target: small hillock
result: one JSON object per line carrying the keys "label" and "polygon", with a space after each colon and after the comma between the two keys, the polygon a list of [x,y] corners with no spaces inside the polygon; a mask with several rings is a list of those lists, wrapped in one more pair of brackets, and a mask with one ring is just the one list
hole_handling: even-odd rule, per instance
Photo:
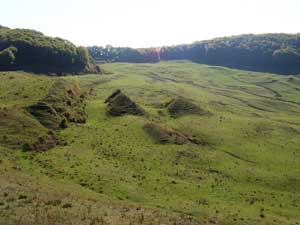
{"label": "small hillock", "polygon": [[86,120],[84,96],[81,92],[79,87],[76,83],[60,79],[54,83],[47,96],[34,105],[28,107],[28,111],[44,126],[50,129],[54,129],[54,130],[66,128],[68,122],[84,123]]}
{"label": "small hillock", "polygon": [[165,105],[167,106],[166,107],[171,116],[175,118],[189,114],[203,114],[204,112],[204,110],[198,106],[186,99],[182,98],[178,98],[174,99]]}
{"label": "small hillock", "polygon": [[108,104],[108,108],[107,110],[108,114],[115,116],[120,116],[125,114],[136,115],[145,115],[145,111],[138,105],[127,96],[120,90],[116,90],[113,94],[108,97],[105,102],[106,103]]}
{"label": "small hillock", "polygon": [[14,147],[19,148],[17,147],[23,146],[23,150],[28,151],[44,151],[49,149],[59,144],[61,141],[56,134],[42,125],[36,120],[30,116],[27,112],[22,109],[16,109],[0,108],[0,144],[6,146]]}

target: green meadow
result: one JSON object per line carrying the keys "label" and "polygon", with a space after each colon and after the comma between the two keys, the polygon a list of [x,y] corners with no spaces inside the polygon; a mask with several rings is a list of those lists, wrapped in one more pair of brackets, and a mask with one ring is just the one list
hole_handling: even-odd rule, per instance
{"label": "green meadow", "polygon": [[[300,77],[251,72],[198,64],[187,61],[170,61],[153,64],[114,63],[101,65],[105,74],[58,77],[52,77],[21,72],[0,72],[0,225],[21,224],[90,224],[174,224],[267,225],[295,225],[300,223]],[[43,126],[27,111],[28,107],[45,98],[56,81],[61,79],[72,81],[78,84],[85,96],[86,123],[78,124],[70,123],[68,127],[56,133],[65,143],[43,152],[27,152],[22,150],[22,143],[33,142],[39,137],[47,134],[48,130]],[[196,138],[207,144],[199,145],[189,142],[181,145],[159,143],[146,133],[142,126],[149,123],[158,124],[162,127],[175,130]],[[147,112],[144,116],[125,115],[121,116],[112,116],[108,114],[105,99],[118,89]],[[170,115],[165,105],[175,98],[183,98],[200,107],[204,113],[198,114],[186,114],[175,118]]]}

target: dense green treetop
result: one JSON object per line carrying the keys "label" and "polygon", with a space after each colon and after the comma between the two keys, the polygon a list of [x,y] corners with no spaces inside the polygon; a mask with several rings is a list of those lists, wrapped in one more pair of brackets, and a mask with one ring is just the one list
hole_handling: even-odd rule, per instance
{"label": "dense green treetop", "polygon": [[[4,61],[0,59],[0,70],[4,70],[11,69],[11,70],[20,69],[44,72],[62,73],[75,72],[73,73],[85,71],[89,66],[89,52],[83,47],[77,47],[69,41],[59,38],[48,37],[37,31],[25,29],[2,29],[0,31],[0,53],[5,59]],[[13,60],[9,60],[8,58],[13,58]],[[6,59],[4,56],[2,55],[6,55]],[[12,51],[12,46],[14,50]]]}

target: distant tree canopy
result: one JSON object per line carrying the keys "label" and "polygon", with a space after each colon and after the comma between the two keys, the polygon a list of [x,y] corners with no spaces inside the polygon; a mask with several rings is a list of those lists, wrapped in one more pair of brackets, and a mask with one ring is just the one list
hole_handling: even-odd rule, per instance
{"label": "distant tree canopy", "polygon": [[66,73],[72,72],[73,73],[81,72],[89,68],[89,53],[87,49],[83,47],[77,47],[68,41],[58,38],[54,38],[48,37],[37,31],[22,29],[11,29],[0,27],[0,70],[16,69],[29,70],[41,72]]}
{"label": "distant tree canopy", "polygon": [[254,35],[244,35],[220,38],[204,41],[196,42],[192,44],[172,46],[168,46],[159,48],[140,49],[120,48],[116,48],[109,46],[104,48],[95,46],[88,48],[92,57],[97,60],[105,61],[128,62],[156,62],[162,60],[178,60],[185,59],[200,63],[212,65],[217,65],[255,71],[270,72],[282,74],[300,74],[300,34],[290,35],[292,34],[272,34]]}
{"label": "distant tree canopy", "polygon": [[215,65],[219,65],[243,69],[258,71],[271,72],[285,74],[300,74],[300,60],[299,56],[300,50],[300,34],[295,35],[283,34],[266,34],[262,35],[244,35],[225,38],[221,38],[208,41],[199,42],[195,43],[190,46],[190,55],[192,60],[203,63]]}
{"label": "distant tree canopy", "polygon": [[160,61],[160,58],[159,49],[155,48],[151,48],[137,49],[125,47],[124,48],[120,47],[113,47],[109,45],[105,46],[107,47],[97,47],[99,46],[88,47],[90,53],[93,58],[97,61],[119,62],[145,63],[152,63]]}
{"label": "distant tree canopy", "polygon": [[289,34],[244,35],[212,39],[212,40],[196,42],[192,44],[185,45],[169,46],[158,48],[145,48],[139,49],[114,47],[110,46],[102,47],[77,47],[70,42],[59,38],[54,38],[48,37],[37,31],[22,29],[10,29],[0,25],[0,70],[14,70],[18,69],[35,71],[39,72],[64,73],[99,72],[101,68],[94,66],[90,59],[90,54],[95,61],[145,63],[153,63],[163,60],[180,60],[184,59],[211,65],[217,65],[248,70],[286,74],[300,74],[300,34],[293,35]]}

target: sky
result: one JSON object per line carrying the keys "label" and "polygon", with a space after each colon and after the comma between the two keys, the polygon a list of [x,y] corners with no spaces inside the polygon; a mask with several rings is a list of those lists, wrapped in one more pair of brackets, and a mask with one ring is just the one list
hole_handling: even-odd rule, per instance
{"label": "sky", "polygon": [[66,39],[77,45],[88,46],[96,45],[101,46],[109,45],[128,47],[153,47],[186,43],[219,37],[250,33],[300,33],[300,0],[1,0],[0,24],[12,28],[26,28],[40,31],[47,35]]}

